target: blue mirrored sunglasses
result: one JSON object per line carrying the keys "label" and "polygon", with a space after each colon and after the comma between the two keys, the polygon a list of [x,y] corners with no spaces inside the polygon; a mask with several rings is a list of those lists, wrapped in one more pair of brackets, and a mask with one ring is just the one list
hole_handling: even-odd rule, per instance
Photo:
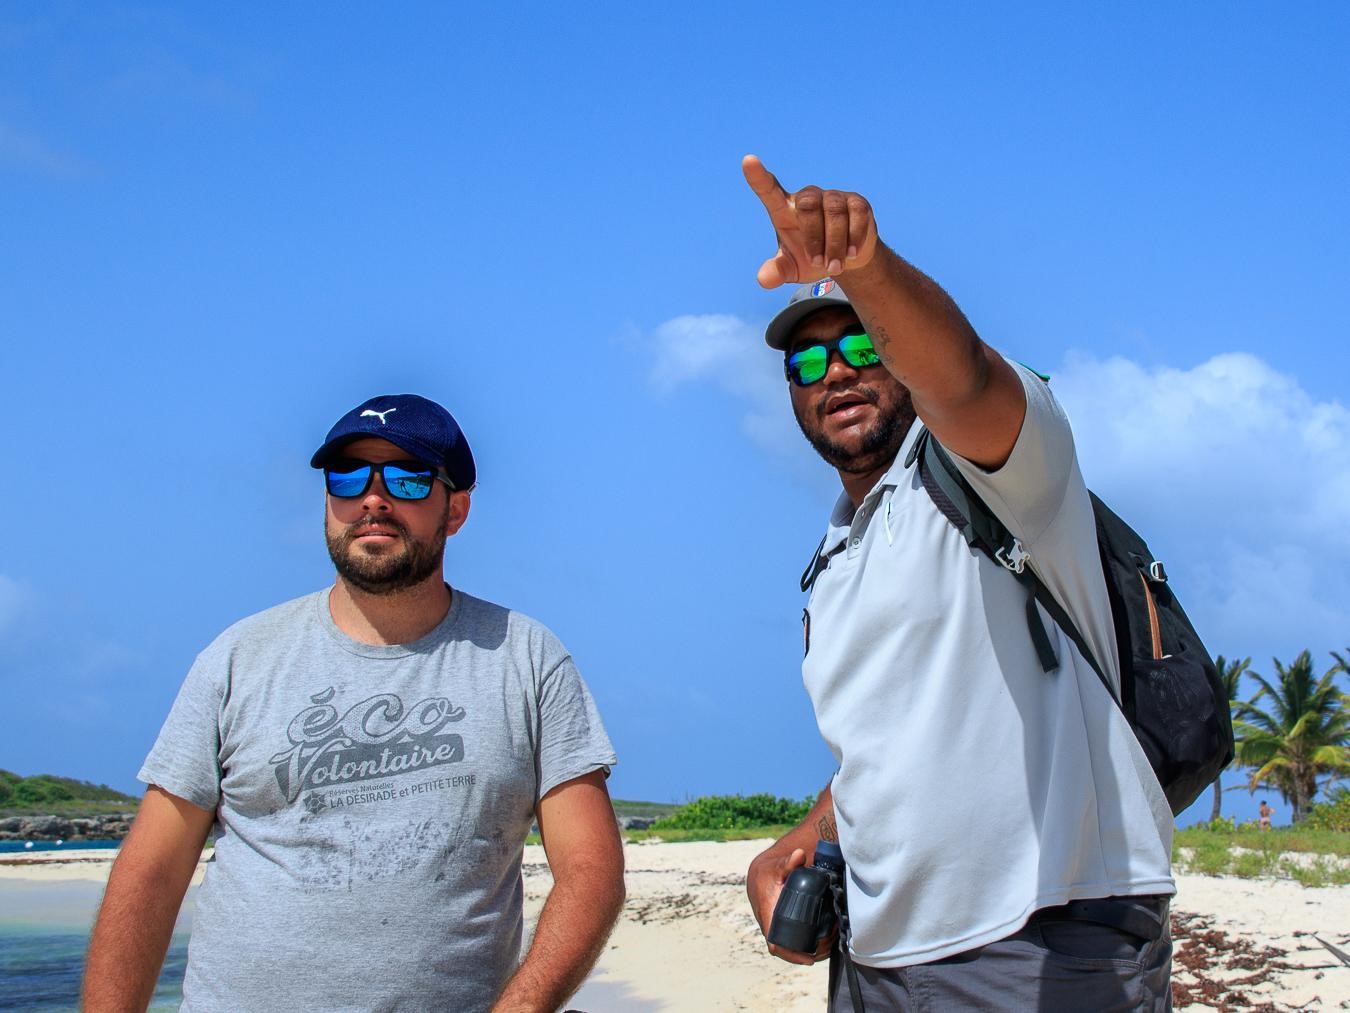
{"label": "blue mirrored sunglasses", "polygon": [[373,475],[378,472],[386,490],[395,499],[416,501],[428,498],[435,480],[443,481],[452,491],[456,488],[445,471],[413,460],[375,463],[356,460],[338,460],[324,467],[325,483],[330,495],[340,498],[356,498],[366,494],[373,482]]}

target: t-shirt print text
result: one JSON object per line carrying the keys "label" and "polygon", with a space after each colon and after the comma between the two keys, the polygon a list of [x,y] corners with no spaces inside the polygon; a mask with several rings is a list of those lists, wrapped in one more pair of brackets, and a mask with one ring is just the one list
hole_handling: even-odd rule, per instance
{"label": "t-shirt print text", "polygon": [[294,803],[302,791],[389,776],[459,762],[465,757],[462,736],[443,730],[466,716],[463,707],[454,707],[446,697],[428,697],[407,708],[397,694],[385,693],[366,698],[342,713],[332,704],[335,689],[331,687],[310,697],[312,705],[298,712],[285,731],[291,745],[270,758],[279,786],[288,803]]}

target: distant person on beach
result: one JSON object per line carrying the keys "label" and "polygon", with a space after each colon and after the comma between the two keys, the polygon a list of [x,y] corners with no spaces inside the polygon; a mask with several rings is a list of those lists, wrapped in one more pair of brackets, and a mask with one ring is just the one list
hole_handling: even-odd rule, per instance
{"label": "distant person on beach", "polygon": [[1047,673],[1027,628],[1028,594],[1012,575],[968,544],[920,484],[910,452],[924,428],[948,451],[966,480],[1018,538],[1031,565],[1067,608],[1117,685],[1115,632],[1088,500],[1067,419],[1043,379],[984,344],[956,304],[937,284],[881,242],[871,207],[860,194],[810,186],[789,194],[757,159],[748,155],[742,168],[776,231],[779,250],[758,269],[761,286],[799,285],[766,330],[766,342],[783,357],[787,394],[801,431],[844,486],[802,584],[811,593],[804,620],[803,680],[838,769],[803,823],[753,860],[746,887],[760,927],[766,931],[785,879],[822,837],[837,839],[845,861],[851,936],[847,961],[825,941],[813,955],[769,948],[784,960],[809,964],[831,953],[829,1010],[853,1010],[848,962],[865,1009],[1161,1010],[1170,1008],[1171,810],[1133,732],[1103,683],[1067,635],[1046,620],[1057,666]]}
{"label": "distant person on beach", "polygon": [[[580,986],[611,930],[624,899],[622,849],[605,781],[615,756],[587,687],[558,639],[535,620],[448,586],[442,574],[445,541],[466,523],[476,476],[473,456],[453,416],[434,401],[406,394],[375,397],[342,415],[310,462],[326,479],[326,540],[337,574],[333,586],[260,613],[231,626],[197,658],[139,775],[149,788],[115,863],[90,944],[83,993],[86,1011],[145,1008],[152,994],[180,905],[210,832],[215,850],[197,897],[185,979],[184,1010],[555,1010]],[[554,882],[522,962],[522,850],[533,820],[537,822]],[[256,476],[237,475],[256,494]]]}
{"label": "distant person on beach", "polygon": [[1263,798],[1260,803],[1259,810],[1259,827],[1263,830],[1269,830],[1271,827],[1271,821],[1274,811]]}

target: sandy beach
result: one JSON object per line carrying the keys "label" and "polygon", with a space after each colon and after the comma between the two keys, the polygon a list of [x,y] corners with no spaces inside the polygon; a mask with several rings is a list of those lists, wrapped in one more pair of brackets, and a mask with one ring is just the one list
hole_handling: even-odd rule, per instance
{"label": "sandy beach", "polygon": [[[597,1013],[640,1011],[820,1011],[825,990],[826,966],[796,967],[769,956],[744,898],[743,871],[766,842],[626,844],[628,899],[623,915],[594,973],[570,1006]],[[1350,1010],[1350,970],[1314,937],[1350,952],[1350,886],[1307,888],[1286,880],[1180,875],[1174,910],[1174,981],[1178,986],[1178,1009]],[[102,883],[111,863],[107,855],[37,853],[0,858],[0,901],[44,885]],[[524,856],[527,918],[536,917],[551,882],[542,848],[531,845]]]}

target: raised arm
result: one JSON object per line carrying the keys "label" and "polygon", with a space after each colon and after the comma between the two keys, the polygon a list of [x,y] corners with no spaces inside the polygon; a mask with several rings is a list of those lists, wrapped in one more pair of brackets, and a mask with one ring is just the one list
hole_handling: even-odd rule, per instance
{"label": "raised arm", "polygon": [[625,897],[622,844],[602,771],[596,771],[557,785],[540,800],[537,813],[539,827],[554,883],[542,910],[527,955],[493,1007],[494,1013],[544,1013],[558,1009],[580,986],[597,959],[618,916]]}
{"label": "raised arm", "polygon": [[82,1008],[87,1012],[144,1010],[149,1004],[166,954],[176,918],[215,815],[153,785],[147,789],[129,833],[113,865],[90,941],[82,990]]}
{"label": "raised arm", "polygon": [[[827,785],[801,823],[754,859],[747,872],[747,894],[762,933],[767,937],[774,909],[786,879],[793,869],[806,864],[820,839],[837,841],[831,787]],[[770,952],[788,962],[803,964],[811,964],[829,955],[831,940],[826,939],[816,954],[803,954],[769,945]]]}
{"label": "raised arm", "polygon": [[833,277],[849,297],[885,366],[910,392],[916,413],[944,446],[986,468],[996,468],[1005,462],[1020,432],[1026,404],[1019,378],[1003,358],[981,340],[955,302],[936,283],[881,242],[870,204],[860,194],[809,186],[790,194],[753,154],[742,161],[745,178],[767,211],[778,238],[778,251],[759,268],[758,281],[766,288]]}

